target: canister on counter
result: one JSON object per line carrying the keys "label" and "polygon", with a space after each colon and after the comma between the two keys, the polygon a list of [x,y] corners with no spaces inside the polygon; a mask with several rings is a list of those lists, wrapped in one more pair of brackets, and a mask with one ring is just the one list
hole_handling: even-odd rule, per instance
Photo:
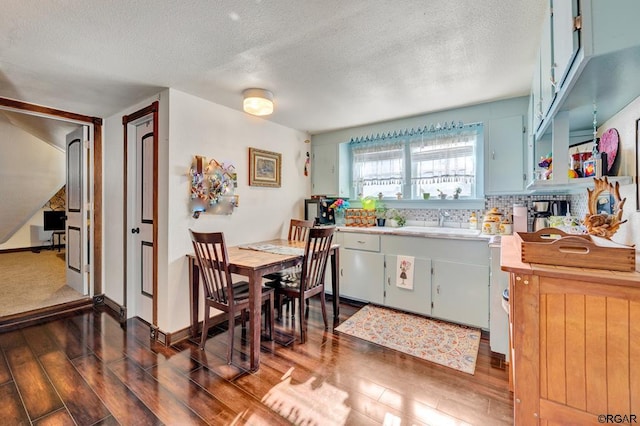
{"label": "canister on counter", "polygon": [[495,206],[487,212],[484,217],[482,228],[482,233],[489,235],[495,235],[499,233],[499,226],[502,219],[502,215]]}

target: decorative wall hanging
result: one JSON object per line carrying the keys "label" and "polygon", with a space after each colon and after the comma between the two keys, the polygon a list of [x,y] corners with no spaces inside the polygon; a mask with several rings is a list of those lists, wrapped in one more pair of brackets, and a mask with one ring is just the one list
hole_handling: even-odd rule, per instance
{"label": "decorative wall hanging", "polygon": [[[306,153],[306,157],[304,165],[304,176],[309,176],[310,162],[310,153],[307,149]],[[306,139],[308,140],[305,140],[305,143],[308,144],[310,143],[310,140]]]}
{"label": "decorative wall hanging", "polygon": [[238,196],[233,193],[237,187],[237,174],[233,165],[229,163],[220,163],[213,158],[207,163],[205,157],[201,156],[195,156],[189,174],[191,179],[190,198],[190,205],[193,217],[197,219],[201,213],[206,212],[214,214],[222,214],[229,215],[233,213],[233,209],[238,206]]}
{"label": "decorative wall hanging", "polygon": [[249,147],[249,185],[252,186],[275,187],[281,187],[281,154]]}

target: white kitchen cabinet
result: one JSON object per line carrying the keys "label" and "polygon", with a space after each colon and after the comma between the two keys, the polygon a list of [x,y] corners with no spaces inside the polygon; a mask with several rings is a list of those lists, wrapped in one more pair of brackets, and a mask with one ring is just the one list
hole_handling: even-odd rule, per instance
{"label": "white kitchen cabinet", "polygon": [[540,69],[540,51],[539,49],[536,56],[537,60],[534,64],[533,75],[531,86],[532,86],[531,92],[532,106],[532,111],[533,129],[534,133],[537,131],[541,124],[544,116],[542,112],[541,96]]}
{"label": "white kitchen cabinet", "polygon": [[493,244],[490,250],[491,255],[490,268],[490,347],[491,351],[505,355],[505,360],[509,362],[509,343],[508,314],[503,306],[502,297],[504,290],[508,289],[509,283],[509,274],[501,270],[500,261],[500,255],[501,249],[499,244]]}
{"label": "white kitchen cabinet", "polygon": [[408,289],[397,286],[396,278],[398,269],[398,256],[394,255],[385,255],[384,305],[389,307],[425,315],[431,315],[431,260],[426,258],[421,258],[415,257],[411,267],[413,271],[413,288]]}
{"label": "white kitchen cabinet", "polygon": [[526,181],[525,170],[526,157],[524,148],[525,138],[523,116],[515,116],[491,120],[488,124],[487,137],[487,149],[485,153],[485,194],[490,195],[494,194],[515,193],[524,191]]}
{"label": "white kitchen cabinet", "polygon": [[[417,236],[406,236],[384,235],[381,239],[381,252],[386,255],[387,270],[385,281],[386,293],[385,304],[396,308],[424,314],[458,323],[466,324],[488,329],[489,323],[489,250],[487,241]],[[415,296],[412,301],[407,293],[391,287],[387,278],[395,276],[395,255],[415,256],[418,279],[414,284]],[[421,272],[429,269],[430,280]],[[430,313],[427,302],[432,301]],[[428,268],[429,263],[433,268]],[[420,312],[419,307],[424,307]]]}
{"label": "white kitchen cabinet", "polygon": [[487,329],[489,325],[489,268],[487,264],[480,265],[433,259],[432,296],[433,305],[432,312],[433,317]]}
{"label": "white kitchen cabinet", "polygon": [[[562,111],[570,111],[570,131],[591,128],[593,105],[594,100],[598,107],[598,122],[603,123],[638,96],[640,84],[636,76],[640,70],[636,59],[640,53],[640,28],[635,21],[640,13],[640,3],[636,0],[622,0],[615,2],[615,6],[603,0],[578,0],[560,0],[554,0],[549,14],[545,18],[541,34],[538,65],[533,70],[534,78],[531,95],[534,99],[534,123],[536,139],[541,138],[549,129],[556,114]],[[606,88],[602,88],[602,82],[607,82]]]}
{"label": "white kitchen cabinet", "polygon": [[540,93],[541,111],[543,115],[547,114],[556,95],[556,91],[553,86],[553,63],[551,13],[551,11],[547,10],[543,24],[540,48]]}
{"label": "white kitchen cabinet", "polygon": [[380,254],[380,236],[375,234],[343,232],[339,232],[340,236],[340,296],[356,300],[382,304],[384,297],[384,255]]}
{"label": "white kitchen cabinet", "polygon": [[339,197],[350,197],[349,177],[350,164],[349,157],[348,143],[341,144],[312,145],[311,172],[311,177],[312,185],[311,191],[312,195],[323,195]]}
{"label": "white kitchen cabinet", "polygon": [[552,5],[552,33],[553,73],[554,87],[558,92],[567,75],[570,67],[580,47],[580,43],[579,31],[576,30],[574,20],[579,13],[578,4],[578,0],[553,0]]}

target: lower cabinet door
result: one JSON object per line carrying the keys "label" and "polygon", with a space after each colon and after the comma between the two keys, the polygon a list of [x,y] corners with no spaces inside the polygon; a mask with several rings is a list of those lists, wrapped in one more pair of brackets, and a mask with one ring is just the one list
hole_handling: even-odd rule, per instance
{"label": "lower cabinet door", "polygon": [[340,257],[340,296],[362,301],[383,305],[383,298],[384,286],[383,282],[384,272],[384,255],[377,253],[346,249],[341,248]]}
{"label": "lower cabinet door", "polygon": [[[385,292],[384,305],[389,307],[425,315],[431,315],[431,259],[421,258],[413,258],[413,265],[398,265],[398,256],[392,255],[385,255]],[[405,277],[413,278],[411,284]]]}
{"label": "lower cabinet door", "polygon": [[433,306],[432,316],[443,319],[487,329],[489,325],[489,267],[484,265],[477,265],[437,260],[433,260],[432,293]]}

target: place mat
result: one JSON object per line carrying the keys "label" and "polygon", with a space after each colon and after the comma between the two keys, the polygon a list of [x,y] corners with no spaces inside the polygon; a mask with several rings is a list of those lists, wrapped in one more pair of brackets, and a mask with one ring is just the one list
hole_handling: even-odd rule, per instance
{"label": "place mat", "polygon": [[467,373],[474,375],[480,340],[480,331],[476,329],[402,312],[371,305],[367,305],[360,310],[336,328],[337,331],[411,355]]}
{"label": "place mat", "polygon": [[300,256],[304,255],[304,249],[295,247],[283,246],[271,244],[251,244],[249,245],[239,246],[240,249],[252,250],[290,256]]}

